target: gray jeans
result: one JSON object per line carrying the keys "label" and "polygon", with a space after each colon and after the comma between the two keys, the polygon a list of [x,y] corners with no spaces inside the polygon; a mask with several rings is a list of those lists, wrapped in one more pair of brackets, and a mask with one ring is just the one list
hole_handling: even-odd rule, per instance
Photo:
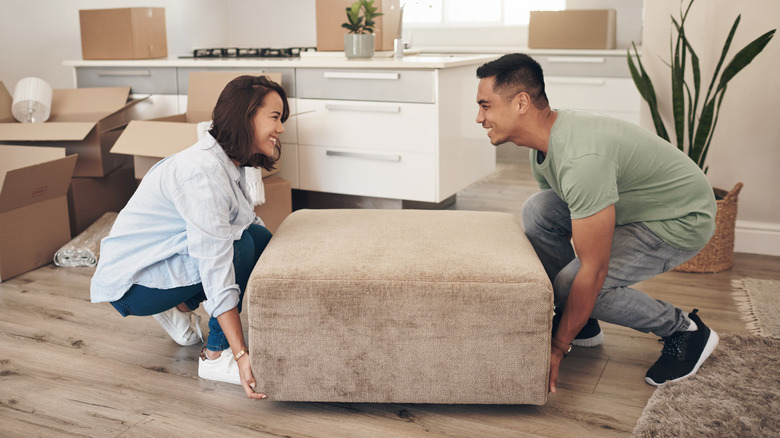
{"label": "gray jeans", "polygon": [[[629,286],[667,271],[692,258],[700,250],[681,250],[670,246],[653,233],[647,226],[640,222],[615,227],[607,276],[597,299],[591,317],[603,321],[666,337],[677,331],[685,330],[690,323],[685,312],[664,301],[654,299],[646,294]],[[565,306],[571,286],[580,266],[580,261],[575,255],[570,239],[571,233],[571,220],[568,206],[551,190],[542,190],[527,200],[522,209],[522,221],[524,230],[538,255],[553,285],[556,305]]]}

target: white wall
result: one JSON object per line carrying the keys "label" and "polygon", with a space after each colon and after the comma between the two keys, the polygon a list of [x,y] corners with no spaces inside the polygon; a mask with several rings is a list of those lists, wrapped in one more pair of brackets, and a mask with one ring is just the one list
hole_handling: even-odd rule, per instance
{"label": "white wall", "polygon": [[72,88],[74,84],[73,69],[61,66],[64,60],[81,59],[79,9],[97,9],[127,7],[164,7],[166,11],[166,25],[169,55],[174,56],[191,53],[193,48],[227,45],[229,27],[223,2],[204,0],[55,0],[0,0],[0,54],[0,79],[12,93],[17,81],[28,76],[38,76],[46,80],[55,88]]}
{"label": "white wall", "polygon": [[[193,48],[230,46],[279,47],[316,45],[315,0],[40,0],[0,0],[0,78],[10,90],[23,77],[37,75],[47,80],[56,88],[69,88],[74,86],[73,69],[62,66],[62,61],[81,58],[78,10],[115,7],[146,6],[165,6],[169,55],[173,57],[191,53]],[[775,37],[765,51],[729,85],[709,159],[709,178],[716,187],[731,188],[738,180],[745,183],[739,202],[737,251],[780,254],[780,201],[777,193],[780,182],[780,123],[776,114],[776,106],[780,99],[780,87],[776,86],[777,73],[780,69],[780,37]],[[690,16],[689,31],[704,66],[712,66],[730,26],[737,14],[742,13],[742,22],[732,47],[741,47],[764,31],[780,27],[780,1],[774,0],[698,0]],[[661,60],[668,60],[670,25],[669,15],[679,11],[679,0],[647,0],[644,6],[645,23],[642,33],[644,61],[654,78],[659,93],[668,93],[668,70]],[[568,6],[598,8],[613,5],[619,8],[618,38],[622,47],[639,37],[630,30],[636,31],[637,6],[642,0],[569,0]],[[474,45],[491,46],[493,34],[509,38],[506,30],[486,34],[462,32]],[[652,130],[647,112],[643,107],[643,124]]]}
{"label": "white wall", "polygon": [[[442,28],[435,26],[417,24],[404,27],[403,37],[404,41],[411,41],[413,47],[417,48],[447,51],[458,51],[463,48],[469,51],[492,52],[505,52],[521,50],[528,45],[528,26],[482,27],[466,26],[450,28]],[[632,40],[640,46],[642,35],[642,26],[643,0],[566,0],[566,9],[616,9],[616,48],[630,48]]]}
{"label": "white wall", "polygon": [[228,39],[231,45],[241,47],[269,47],[273,48],[288,47],[316,47],[316,29],[315,0],[289,0],[279,1],[245,0],[230,0],[228,4]]}
{"label": "white wall", "polygon": [[[777,106],[780,101],[780,88],[777,80],[780,69],[780,36],[776,35],[763,52],[733,80],[729,84],[707,160],[709,167],[708,176],[713,186],[729,190],[739,181],[745,184],[739,198],[736,251],[780,255],[780,119],[777,114]],[[700,0],[693,5],[686,22],[686,31],[700,59],[703,80],[708,85],[727,35],[735,18],[741,13],[742,17],[727,60],[748,43],[768,30],[780,28],[780,3],[776,0],[753,0],[737,2],[730,0]],[[654,82],[657,95],[669,102],[665,97],[670,95],[669,69],[662,61],[669,61],[670,15],[679,16],[680,4],[678,0],[653,0],[646,2],[642,54],[643,63]],[[654,131],[649,113],[643,104],[642,125]],[[671,110],[668,104],[663,107],[663,113],[667,116],[667,130],[671,129]]]}

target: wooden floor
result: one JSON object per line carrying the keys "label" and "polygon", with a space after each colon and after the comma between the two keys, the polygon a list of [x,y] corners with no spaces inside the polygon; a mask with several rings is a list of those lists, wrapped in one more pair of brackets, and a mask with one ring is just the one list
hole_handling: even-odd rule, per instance
{"label": "wooden floor", "polygon": [[[123,318],[108,304],[90,304],[88,289],[93,268],[57,268],[49,265],[0,284],[0,436],[166,437],[171,436],[409,437],[424,436],[470,437],[574,436],[579,437],[629,436],[654,388],[644,383],[645,370],[657,359],[661,347],[655,336],[603,323],[605,341],[599,348],[576,348],[563,363],[558,393],[551,395],[546,406],[417,405],[293,403],[248,400],[237,386],[200,380],[197,375],[198,346],[178,347],[152,318]],[[731,297],[731,280],[744,277],[780,279],[780,258],[738,254],[732,270],[717,274],[690,274],[670,272],[640,284],[639,288],[657,298],[667,300],[688,311],[696,306],[705,322],[720,333],[746,331]],[[522,201],[535,191],[524,160],[510,155],[500,160],[496,173],[460,193],[454,208],[518,212]]]}

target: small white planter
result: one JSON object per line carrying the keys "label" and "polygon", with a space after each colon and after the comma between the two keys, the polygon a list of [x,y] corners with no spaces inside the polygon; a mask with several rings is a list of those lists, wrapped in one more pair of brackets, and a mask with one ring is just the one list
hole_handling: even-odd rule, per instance
{"label": "small white planter", "polygon": [[364,34],[353,34],[349,33],[344,35],[344,50],[346,58],[371,58],[374,54],[374,33]]}

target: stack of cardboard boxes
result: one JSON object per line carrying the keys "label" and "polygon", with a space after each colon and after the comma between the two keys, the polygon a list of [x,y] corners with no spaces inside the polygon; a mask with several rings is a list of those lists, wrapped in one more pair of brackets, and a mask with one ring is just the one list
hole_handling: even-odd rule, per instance
{"label": "stack of cardboard boxes", "polygon": [[[0,232],[0,282],[51,262],[56,251],[108,211],[120,211],[136,190],[138,182],[154,163],[195,143],[197,139],[197,122],[210,120],[213,107],[225,84],[241,73],[194,73],[190,81],[188,113],[152,121],[130,121],[141,114],[133,107],[144,99],[130,99],[130,87],[62,89],[53,90],[50,119],[43,123],[18,123],[11,114],[12,98],[4,83],[0,82]],[[166,57],[167,53],[164,8],[122,8],[80,11],[83,59],[138,59]],[[291,211],[291,188],[289,182],[271,173],[263,172],[266,203],[257,207],[256,212],[272,232]],[[275,81],[281,82],[281,76],[268,75]]]}
{"label": "stack of cardboard boxes", "polygon": [[[0,281],[49,263],[57,249],[86,228],[106,211],[119,211],[135,190],[135,182],[128,158],[110,153],[110,149],[129,120],[129,109],[139,101],[129,99],[129,87],[92,88],[88,89],[54,89],[50,117],[46,123],[19,123],[14,120],[11,111],[12,99],[5,85],[0,81],[0,153],[6,178],[3,184],[3,196],[7,203],[0,209],[7,214],[13,209],[16,219],[12,222],[3,221],[3,231],[14,238],[3,239],[0,250]],[[10,178],[12,174],[25,174],[29,185],[25,186]],[[56,164],[63,162],[73,163],[69,170]],[[40,203],[49,200],[53,203],[44,210]],[[47,216],[45,222],[39,217],[41,213]],[[18,201],[8,201],[11,196]]]}

